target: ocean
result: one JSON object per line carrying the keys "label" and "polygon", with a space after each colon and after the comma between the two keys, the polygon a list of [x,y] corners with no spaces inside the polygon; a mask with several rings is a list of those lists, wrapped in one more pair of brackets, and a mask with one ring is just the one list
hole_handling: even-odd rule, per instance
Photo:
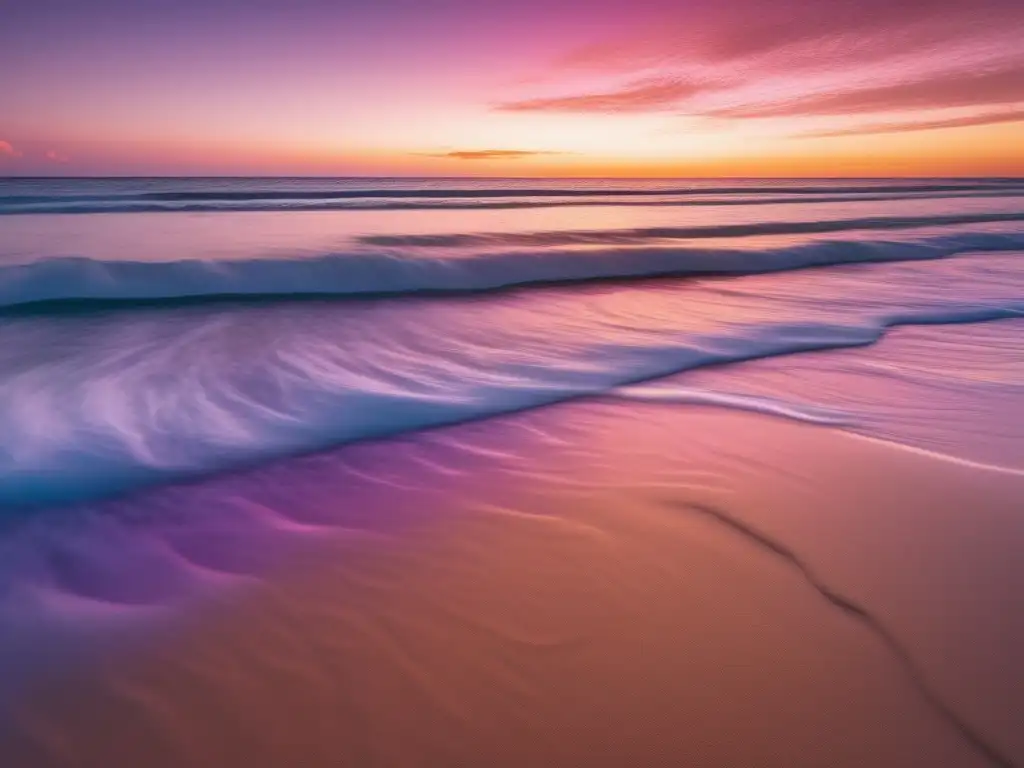
{"label": "ocean", "polygon": [[1024,248],[1024,180],[581,181],[405,179],[13,179],[0,181],[0,423],[7,438],[0,459],[0,504],[17,508],[77,501],[358,440],[529,408],[707,365],[820,348],[870,343],[891,326],[1017,316],[1024,307],[1016,250]]}
{"label": "ocean", "polygon": [[[972,540],[973,573],[1006,574],[1024,537],[1020,521],[1006,511],[1024,488],[1024,179],[625,180],[284,178],[8,179],[0,179],[0,670],[0,703],[86,654],[146,645],[262,583],[280,591],[239,628],[239,665],[301,652],[291,690],[313,720],[333,695],[297,679],[364,674],[330,656],[405,670],[402,684],[383,682],[360,719],[398,711],[448,737],[388,764],[494,764],[487,744],[500,744],[524,764],[554,764],[546,740],[465,741],[477,707],[504,723],[529,721],[531,693],[560,679],[558,661],[585,637],[625,644],[615,652],[634,658],[643,642],[696,642],[663,606],[661,589],[732,589],[716,569],[760,561],[722,533],[668,521],[663,496],[716,508],[756,545],[849,588],[869,631],[794,617],[809,644],[779,679],[813,688],[798,657],[835,652],[870,689],[857,712],[913,698],[923,723],[935,697],[957,700],[949,719],[984,753],[1024,752],[1010,724],[992,725],[1009,698],[1024,705],[1024,670],[964,656],[970,643],[945,645],[922,574],[978,612],[955,584],[957,542]],[[924,658],[925,671],[878,672],[852,648],[890,621],[908,658]],[[567,681],[542,709],[547,722],[588,729],[608,718],[567,699],[582,696]],[[197,650],[188,672],[233,701],[246,687]],[[875,745],[932,764],[949,746],[924,726],[910,741]],[[1024,635],[994,606],[970,620],[988,643]],[[630,687],[660,676],[595,682],[629,691],[650,704],[617,716],[657,720],[666,700]],[[709,595],[688,608],[705,622],[706,664],[715,669],[715,631],[738,637],[715,624]],[[157,704],[149,714],[180,746],[206,726],[173,725]],[[301,589],[273,575],[294,562],[323,564]],[[352,737],[378,757],[389,749],[383,727]],[[982,704],[959,668],[1005,692]],[[752,592],[734,596],[739,617],[775,602]],[[201,686],[164,701],[180,714],[204,699]],[[846,705],[843,698],[793,715],[792,727]],[[512,697],[499,700],[460,687],[463,674]],[[651,628],[646,641],[610,627],[602,616]],[[456,675],[438,627],[444,625],[467,668]],[[885,687],[909,673],[927,702]],[[36,748],[58,749],[43,731],[21,730]],[[582,653],[578,675],[614,666]],[[751,583],[789,584],[752,566]],[[882,577],[909,585],[904,592],[877,588]],[[748,694],[777,702],[783,690]],[[665,746],[650,732],[635,743]],[[151,680],[129,690],[165,690]],[[308,764],[332,764],[329,749]],[[704,679],[701,666],[678,673]]]}

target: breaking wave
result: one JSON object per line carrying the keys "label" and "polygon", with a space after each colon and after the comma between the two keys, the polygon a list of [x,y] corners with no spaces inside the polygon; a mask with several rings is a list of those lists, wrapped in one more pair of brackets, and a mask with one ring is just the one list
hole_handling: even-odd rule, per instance
{"label": "breaking wave", "polygon": [[80,257],[61,257],[24,264],[0,266],[0,306],[75,300],[142,301],[207,297],[307,295],[347,296],[482,291],[535,283],[554,283],[673,275],[752,274],[840,264],[938,259],[969,251],[1004,251],[1024,248],[1024,232],[992,232],[976,231],[894,240],[820,240],[770,248],[701,247],[689,245],[661,245],[485,251],[468,255],[450,252],[431,256],[418,252],[367,250],[299,258],[263,258],[226,261],[188,260],[169,262],[106,261]]}

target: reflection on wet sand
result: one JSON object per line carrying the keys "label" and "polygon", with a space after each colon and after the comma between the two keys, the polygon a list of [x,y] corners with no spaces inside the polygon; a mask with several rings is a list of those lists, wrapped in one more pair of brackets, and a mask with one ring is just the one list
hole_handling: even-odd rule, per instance
{"label": "reflection on wet sand", "polygon": [[[105,609],[91,624],[96,635],[160,629],[130,652],[100,643],[84,664],[69,663],[48,683],[38,676],[10,709],[2,749],[19,766],[542,765],[983,766],[1024,760],[1018,715],[1024,710],[1023,622],[1011,608],[1020,602],[1023,476],[960,461],[947,434],[947,455],[913,448],[922,436],[894,405],[887,429],[854,432],[721,408],[604,399],[572,403],[377,443],[367,443],[102,505],[55,528],[31,523],[7,539],[8,583]],[[50,646],[37,648],[38,664],[57,663],[61,606],[39,598]],[[836,355],[859,355],[863,365],[885,359],[884,341],[871,350],[791,358],[826,377]],[[872,390],[838,404],[871,414]]]}

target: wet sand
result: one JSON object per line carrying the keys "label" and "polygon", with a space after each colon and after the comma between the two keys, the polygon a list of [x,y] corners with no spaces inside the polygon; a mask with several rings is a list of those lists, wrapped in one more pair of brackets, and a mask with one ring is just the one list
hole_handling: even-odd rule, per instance
{"label": "wet sand", "polygon": [[[126,644],[101,642],[75,663],[58,663],[63,651],[54,637],[22,689],[7,700],[0,751],[17,768],[141,766],[787,766],[979,766],[1024,764],[1024,618],[1018,609],[1024,594],[1024,488],[1010,406],[991,410],[958,456],[949,425],[944,444],[901,411],[892,396],[886,430],[839,429],[728,409],[607,398],[573,403],[315,455],[110,504],[78,526],[73,557],[60,537],[21,534],[51,565],[66,553],[48,589],[79,606],[105,606],[92,630],[112,637],[137,620],[142,638]],[[879,362],[889,340],[870,350],[788,356],[835,384],[835,360]],[[750,391],[779,390],[766,363],[748,363]],[[1006,437],[1000,456],[977,453],[978,434]],[[118,529],[119,560],[93,544]],[[904,354],[921,330],[893,336]],[[950,410],[968,397],[946,386]],[[907,404],[928,396],[908,383]]]}

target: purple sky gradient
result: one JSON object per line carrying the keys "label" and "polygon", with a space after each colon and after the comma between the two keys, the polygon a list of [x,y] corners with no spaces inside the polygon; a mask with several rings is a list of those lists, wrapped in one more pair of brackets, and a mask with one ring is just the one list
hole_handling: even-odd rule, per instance
{"label": "purple sky gradient", "polygon": [[828,169],[891,164],[943,170],[1024,171],[1024,121],[1010,119],[1024,108],[1024,4],[1016,0],[834,0],[597,0],[490,2],[479,0],[177,0],[14,0],[4,6],[0,34],[0,174],[232,173],[569,175],[661,168],[713,173],[715,168],[736,168],[738,174],[790,167],[827,175]]}

